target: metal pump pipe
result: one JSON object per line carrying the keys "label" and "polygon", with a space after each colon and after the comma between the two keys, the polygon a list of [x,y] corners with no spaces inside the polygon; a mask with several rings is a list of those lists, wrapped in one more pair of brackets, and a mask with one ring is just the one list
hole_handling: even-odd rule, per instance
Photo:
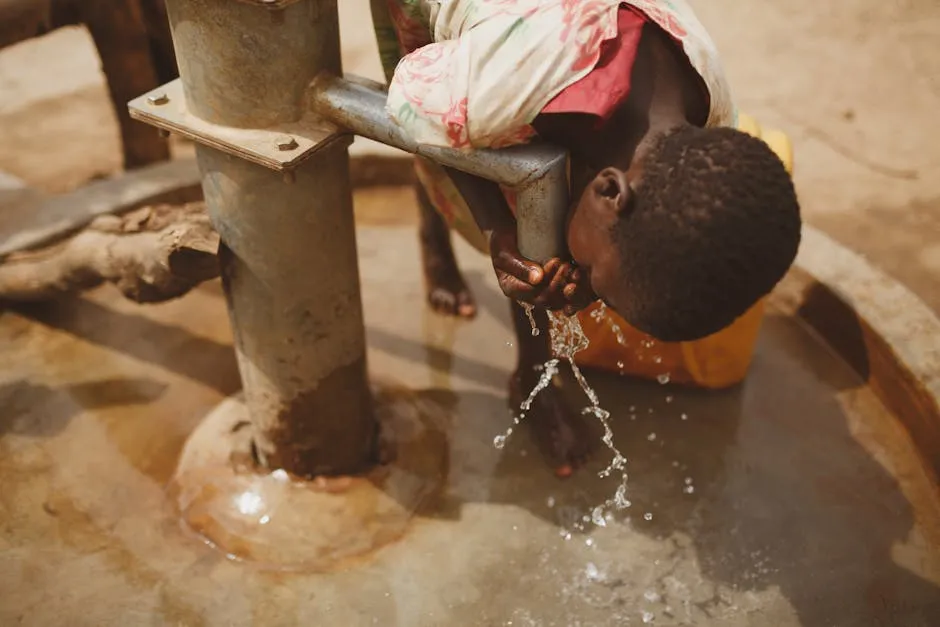
{"label": "metal pump pipe", "polygon": [[554,256],[563,256],[566,249],[564,230],[568,207],[567,156],[563,150],[544,143],[528,144],[496,150],[492,149],[460,150],[418,144],[402,131],[386,112],[384,87],[380,84],[355,77],[343,78],[323,74],[315,80],[310,93],[311,105],[316,113],[356,134],[427,158],[443,165],[511,187],[517,191],[517,218],[520,253],[540,263]]}
{"label": "metal pump pipe", "polygon": [[337,0],[165,0],[181,77],[128,103],[132,117],[194,141],[208,212],[221,237],[222,274],[257,457],[268,468],[282,468],[300,476],[349,474],[363,470],[376,461],[377,429],[366,374],[366,351],[347,150],[354,132],[516,189],[520,252],[537,262],[563,254],[567,197],[566,154],[545,144],[498,150],[459,151],[416,145],[386,116],[383,88],[359,79],[341,79]]}

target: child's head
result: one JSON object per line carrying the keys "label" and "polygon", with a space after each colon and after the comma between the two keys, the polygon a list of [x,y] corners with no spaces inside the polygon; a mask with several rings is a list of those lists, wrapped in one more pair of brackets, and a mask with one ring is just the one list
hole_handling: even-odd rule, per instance
{"label": "child's head", "polygon": [[799,246],[801,225],[799,205],[791,179],[779,157],[762,141],[730,128],[704,129],[685,125],[663,136],[629,174],[612,168],[604,169],[586,188],[569,222],[568,243],[574,260],[588,272],[594,291],[633,326],[663,341],[691,341],[722,330],[773,289],[792,264]]}

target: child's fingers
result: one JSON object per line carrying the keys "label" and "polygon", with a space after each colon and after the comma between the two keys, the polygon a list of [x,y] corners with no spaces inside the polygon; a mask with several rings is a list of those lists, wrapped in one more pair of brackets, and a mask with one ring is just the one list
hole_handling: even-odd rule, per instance
{"label": "child's fingers", "polygon": [[502,249],[494,257],[494,266],[497,271],[502,272],[518,280],[523,281],[531,285],[537,285],[544,279],[544,272],[541,267],[537,263],[523,259],[522,257],[510,249]]}
{"label": "child's fingers", "polygon": [[539,291],[536,287],[505,272],[497,271],[497,278],[502,292],[511,299],[526,302],[533,302]]}

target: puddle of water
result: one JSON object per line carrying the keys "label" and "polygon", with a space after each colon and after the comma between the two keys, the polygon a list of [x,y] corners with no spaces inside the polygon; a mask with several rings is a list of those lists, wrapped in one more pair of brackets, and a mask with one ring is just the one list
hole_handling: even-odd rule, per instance
{"label": "puddle of water", "polygon": [[[0,560],[0,623],[40,627],[70,619],[74,625],[243,625],[262,624],[430,626],[445,624],[642,625],[643,611],[653,615],[653,625],[688,624],[727,627],[869,624],[929,627],[940,609],[937,488],[924,475],[906,435],[860,380],[790,319],[768,318],[753,371],[742,389],[704,395],[677,389],[666,405],[663,388],[618,377],[594,376],[589,383],[613,414],[634,404],[636,420],[615,423],[615,444],[630,460],[633,520],[590,519],[589,534],[569,531],[609,490],[590,472],[559,483],[537,457],[495,452],[490,441],[505,421],[505,383],[514,363],[502,340],[509,323],[496,289],[476,282],[474,292],[501,307],[471,324],[455,324],[453,351],[431,350],[423,340],[419,260],[399,254],[414,238],[411,230],[394,239],[385,231],[359,240],[374,256],[362,265],[368,323],[382,330],[372,341],[371,367],[435,398],[453,397],[446,411],[452,466],[443,505],[416,521],[405,536],[349,569],[327,574],[261,572],[250,564],[230,561],[184,532],[163,488],[178,455],[181,439],[224,395],[217,386],[222,340],[202,341],[228,326],[222,299],[198,294],[157,308],[124,307],[112,291],[96,292],[97,309],[78,302],[39,323],[0,312],[0,385],[46,386],[0,402]],[[156,382],[132,386],[134,399],[94,383],[121,380]],[[514,442],[530,449],[527,433],[515,433]],[[488,259],[475,268],[489,278]],[[73,396],[68,386],[86,384]],[[254,500],[238,503],[253,512]],[[558,537],[563,524],[570,540]]]}

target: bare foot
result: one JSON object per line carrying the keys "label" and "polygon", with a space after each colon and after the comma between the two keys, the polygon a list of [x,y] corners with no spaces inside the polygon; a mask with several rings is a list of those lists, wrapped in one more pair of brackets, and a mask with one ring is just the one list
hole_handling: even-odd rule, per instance
{"label": "bare foot", "polygon": [[446,255],[438,254],[433,251],[426,251],[426,256],[424,262],[424,271],[428,302],[432,309],[441,314],[461,317],[469,319],[475,317],[477,309],[475,301],[461,274],[454,261],[446,259]]}
{"label": "bare foot", "polygon": [[[575,470],[585,463],[593,449],[595,444],[584,416],[571,410],[565,403],[559,389],[552,384],[538,394],[524,421],[531,428],[536,443],[555,471],[556,476],[563,478],[571,476]],[[537,378],[527,373],[524,377],[517,372],[510,379],[510,402],[513,410],[517,412],[521,403],[535,386]]]}
{"label": "bare foot", "polygon": [[428,302],[433,310],[441,314],[466,318],[474,318],[477,310],[476,303],[461,274],[452,248],[450,230],[443,217],[434,208],[423,187],[417,183],[416,190],[420,213],[419,241]]}

